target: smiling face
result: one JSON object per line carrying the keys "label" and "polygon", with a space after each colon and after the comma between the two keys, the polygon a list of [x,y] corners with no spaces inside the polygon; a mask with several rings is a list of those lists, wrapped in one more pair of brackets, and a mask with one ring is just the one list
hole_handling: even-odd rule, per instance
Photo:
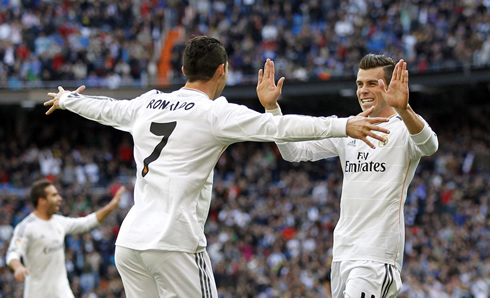
{"label": "smiling face", "polygon": [[395,113],[394,109],[386,103],[382,96],[382,91],[377,80],[383,79],[386,86],[384,67],[374,67],[376,68],[363,69],[359,69],[356,82],[357,88],[357,97],[362,110],[364,111],[374,106],[374,111],[369,115],[372,117],[388,117]]}

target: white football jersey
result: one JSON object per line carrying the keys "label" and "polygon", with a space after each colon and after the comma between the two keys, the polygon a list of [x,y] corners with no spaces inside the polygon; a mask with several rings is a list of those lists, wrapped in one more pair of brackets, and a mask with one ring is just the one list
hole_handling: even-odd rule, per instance
{"label": "white football jersey", "polygon": [[[283,158],[288,161],[313,161],[338,156],[340,160],[344,175],[340,207],[340,217],[334,231],[333,252],[333,261],[354,260],[370,260],[395,265],[400,271],[402,266],[405,237],[405,231],[403,207],[407,195],[407,191],[421,157],[435,153],[438,147],[438,141],[436,135],[424,120],[425,125],[422,131],[415,135],[410,135],[401,117],[396,113],[385,123],[378,124],[389,130],[390,134],[385,136],[386,142],[370,139],[377,149],[371,148],[361,140],[350,138],[337,138],[297,143],[277,143]],[[279,111],[274,110],[270,112],[279,115]]]}
{"label": "white football jersey", "polygon": [[86,232],[95,227],[98,223],[95,212],[85,217],[75,218],[66,217],[59,215],[55,215],[49,220],[43,220],[31,213],[15,227],[13,237],[10,243],[6,258],[7,265],[14,259],[20,260],[22,256],[24,266],[28,269],[29,273],[25,278],[24,298],[58,298],[74,297],[71,290],[68,280],[65,265],[64,240],[65,235]]}
{"label": "white football jersey", "polygon": [[87,96],[76,93],[64,94],[60,100],[60,107],[76,113],[84,117],[131,133],[134,141],[134,155],[137,170],[134,194],[134,205],[124,220],[115,245],[137,250],[146,250],[153,249],[194,253],[204,248],[207,244],[204,232],[204,227],[210,206],[214,167],[225,148],[232,143],[246,141],[296,141],[346,136],[346,118],[321,118],[293,115],[278,117],[265,113],[259,113],[240,105],[231,104],[223,97],[212,100],[204,93],[195,89],[183,88],[171,93],[165,93],[155,90],[150,91],[132,100],[116,100],[105,97]]}

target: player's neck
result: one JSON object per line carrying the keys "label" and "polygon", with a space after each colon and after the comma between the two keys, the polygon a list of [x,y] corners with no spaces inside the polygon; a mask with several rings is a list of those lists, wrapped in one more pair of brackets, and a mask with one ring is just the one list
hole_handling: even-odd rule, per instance
{"label": "player's neck", "polygon": [[186,82],[184,88],[197,90],[206,94],[211,100],[215,100],[216,89],[216,85],[214,82],[210,81],[204,82],[200,81],[196,81],[194,82]]}
{"label": "player's neck", "polygon": [[387,108],[389,109],[384,109],[378,113],[373,112],[373,113],[368,116],[370,117],[380,117],[389,118],[396,114],[396,110],[393,108]]}
{"label": "player's neck", "polygon": [[52,215],[49,215],[46,211],[37,209],[32,212],[32,213],[39,218],[43,220],[49,221],[52,217]]}

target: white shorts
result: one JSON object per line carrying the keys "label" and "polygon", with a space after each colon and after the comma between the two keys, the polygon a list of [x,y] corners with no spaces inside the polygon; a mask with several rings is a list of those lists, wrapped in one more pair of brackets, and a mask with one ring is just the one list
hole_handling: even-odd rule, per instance
{"label": "white shorts", "polygon": [[345,297],[346,298],[375,298],[396,297],[400,291],[402,285],[400,273],[395,266],[378,262],[370,261],[342,261],[332,263],[331,272],[331,281],[332,297],[337,298]]}
{"label": "white shorts", "polygon": [[154,250],[146,250],[142,251],[125,248],[126,247],[116,246],[115,253],[115,260],[116,266],[121,276],[127,298],[183,297],[198,297],[205,298],[218,297],[217,290],[212,270],[210,259],[206,251],[198,253],[190,253]]}

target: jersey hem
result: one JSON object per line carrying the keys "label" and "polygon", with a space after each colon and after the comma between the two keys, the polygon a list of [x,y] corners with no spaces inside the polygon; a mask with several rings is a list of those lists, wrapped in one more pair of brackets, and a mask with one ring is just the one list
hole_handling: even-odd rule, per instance
{"label": "jersey hem", "polygon": [[196,253],[200,252],[205,251],[207,246],[199,246],[199,249],[193,248],[189,249],[175,246],[142,246],[134,245],[126,243],[116,243],[115,245],[117,246],[124,247],[129,249],[141,251],[148,250],[172,251],[190,253]]}
{"label": "jersey hem", "polygon": [[370,257],[362,257],[336,258],[334,257],[332,261],[333,262],[352,261],[371,261],[380,263],[394,265],[401,273],[401,268],[398,262],[394,262],[393,260],[380,258]]}

